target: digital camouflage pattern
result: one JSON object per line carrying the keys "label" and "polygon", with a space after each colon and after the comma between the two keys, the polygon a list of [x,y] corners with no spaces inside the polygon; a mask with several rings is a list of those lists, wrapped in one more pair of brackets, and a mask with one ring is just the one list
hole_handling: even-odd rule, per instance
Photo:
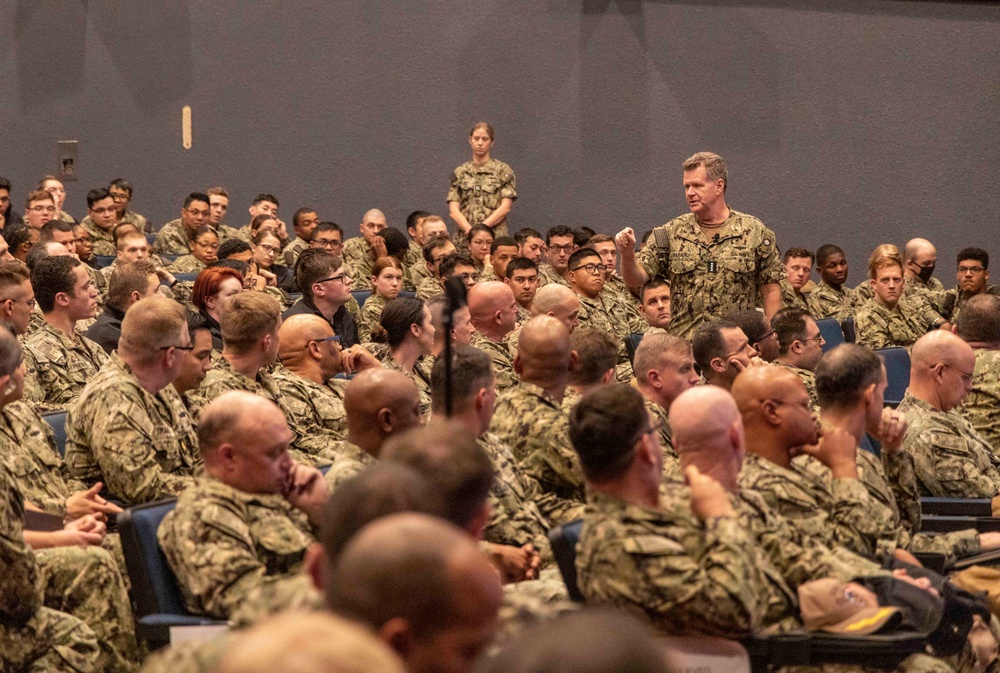
{"label": "digital camouflage pattern", "polygon": [[431,412],[432,404],[430,382],[429,368],[424,360],[428,357],[423,355],[414,366],[412,372],[408,372],[404,371],[399,363],[389,354],[381,359],[384,367],[403,373],[415,384],[418,392],[420,403],[420,412],[425,418],[429,416]]}
{"label": "digital camouflage pattern", "polygon": [[198,273],[207,267],[205,264],[189,253],[180,257],[165,269],[172,274],[187,273]]}
{"label": "digital camouflage pattern", "polygon": [[690,495],[685,486],[678,484],[656,510],[642,507],[599,493],[590,493],[576,559],[579,587],[588,605],[625,610],[652,623],[659,630],[672,635],[705,635],[735,638],[784,621],[787,615],[795,613],[796,595],[767,562],[737,517],[718,517],[703,523],[690,511]]}
{"label": "digital camouflage pattern", "polygon": [[857,311],[855,319],[856,339],[858,344],[866,346],[874,350],[895,347],[903,347],[908,349],[922,336],[926,333],[930,323],[924,321],[924,316],[914,305],[905,299],[901,299],[896,308],[891,310],[886,307],[876,298],[871,298]]}
{"label": "digital camouflage pattern", "polygon": [[496,478],[489,495],[491,517],[484,532],[484,539],[493,543],[517,546],[532,544],[546,562],[552,562],[552,555],[547,535],[550,525],[535,503],[543,495],[540,485],[533,479],[522,473],[510,448],[490,432],[486,432],[476,440],[493,461]]}
{"label": "digital camouflage pattern", "polygon": [[821,280],[808,296],[808,307],[811,314],[815,319],[833,318],[839,320],[843,320],[849,317],[854,317],[857,310],[863,302],[859,298],[857,291],[842,285],[840,292]]}
{"label": "digital camouflage pattern", "polygon": [[937,314],[938,319],[942,317],[940,313],[946,293],[943,285],[939,279],[932,277],[926,283],[917,277],[905,277],[904,282],[904,288],[903,297],[908,299],[925,311],[930,310]]}
{"label": "digital camouflage pattern", "polygon": [[620,312],[621,319],[626,326],[629,333],[641,334],[647,329],[648,325],[639,307],[639,298],[633,295],[624,282],[619,276],[612,274],[605,282],[602,294],[606,305],[612,307],[612,313]]}
{"label": "digital camouflage pattern", "polygon": [[512,356],[505,341],[495,342],[477,331],[473,333],[470,345],[489,355],[492,365],[492,369],[496,378],[496,389],[498,394],[504,393],[519,382],[519,378],[514,369]]}
{"label": "digital camouflage pattern", "polygon": [[997,458],[988,444],[956,409],[946,412],[936,410],[929,404],[911,395],[908,391],[897,410],[906,415],[908,427],[904,443],[905,450],[913,456],[915,472],[921,494],[936,497],[969,498],[991,498],[1000,492],[1000,475]]}
{"label": "digital camouflage pattern", "polygon": [[[964,305],[969,299],[975,295],[957,288],[953,288],[944,293],[943,303],[953,302],[952,310],[949,315],[945,316],[951,324],[955,324]],[[991,284],[986,286],[983,294],[1000,295],[1000,287]]]}
{"label": "digital camouflage pattern", "polygon": [[772,364],[789,370],[796,374],[805,386],[810,398],[810,402],[814,410],[818,412],[819,408],[818,394],[816,388],[816,383],[815,376],[813,372],[796,366],[789,363],[782,362],[775,360]]}
{"label": "digital camouflage pattern", "polygon": [[421,281],[417,286],[416,297],[424,301],[426,301],[432,297],[442,294],[444,291],[441,282],[436,278],[432,276],[428,276]]}
{"label": "digital camouflage pattern", "polygon": [[663,480],[667,483],[682,480],[682,473],[679,458],[672,441],[672,430],[669,423],[669,416],[668,411],[654,401],[644,395],[643,399],[644,405],[649,416],[650,425],[659,428],[657,433],[660,443],[663,460]]}
{"label": "digital camouflage pattern", "polygon": [[868,558],[874,558],[876,551],[876,541],[886,536],[886,522],[869,520],[867,513],[871,510],[867,488],[857,479],[832,479],[828,483],[802,468],[798,462],[793,462],[790,470],[749,452],[745,458],[739,481],[741,490],[758,492],[772,509],[808,534],[814,535]]}
{"label": "digital camouflage pattern", "polygon": [[375,464],[376,460],[371,454],[352,442],[345,439],[336,450],[336,457],[325,475],[325,479],[332,494],[339,485],[356,476],[367,467]]}
{"label": "digital camouflage pattern", "polygon": [[285,404],[284,408],[296,419],[296,425],[300,427],[316,426],[316,432],[327,435],[333,440],[344,440],[347,431],[346,416],[342,396],[338,397],[331,389],[294,373],[281,365],[276,365],[273,370],[272,375],[282,395]]}
{"label": "digital camouflage pattern", "polygon": [[163,225],[157,234],[153,245],[153,249],[157,254],[176,255],[185,255],[190,253],[190,240],[186,229],[183,224],[182,220],[178,218]]}
{"label": "digital camouflage pattern", "polygon": [[[425,279],[434,277],[427,267],[426,262],[422,256],[422,251],[418,246],[418,260],[411,263],[409,261],[409,254],[407,257],[407,270],[409,271],[410,281],[413,285],[415,289],[419,288]],[[415,244],[411,240],[411,251]]]}
{"label": "digital camouflage pattern", "polygon": [[570,287],[569,281],[553,269],[548,262],[544,262],[539,265],[538,272],[538,288],[542,287],[550,283],[558,284]]}
{"label": "digital camouflage pattern", "polygon": [[809,312],[810,310],[808,299],[808,295],[801,294],[792,287],[787,278],[780,280],[781,298],[781,304],[782,308],[791,307],[799,308]]}
{"label": "digital camouflage pattern", "polygon": [[[501,205],[502,198],[517,199],[515,175],[510,166],[503,162],[492,158],[484,164],[477,166],[471,161],[462,164],[455,169],[446,199],[447,202],[458,202],[460,210],[472,227],[480,224]],[[493,225],[494,237],[508,236],[508,223],[506,219]]]}
{"label": "digital camouflage pattern", "polygon": [[313,422],[297,414],[294,404],[290,406],[273,376],[264,367],[259,370],[255,379],[251,379],[236,370],[225,357],[220,356],[197,389],[190,393],[188,397],[196,422],[201,410],[210,402],[227,391],[246,391],[273,402],[280,408],[293,435],[291,454],[296,460],[314,466],[328,465],[335,457],[334,449],[337,441],[329,432],[322,430]]}
{"label": "digital camouflage pattern", "polygon": [[966,395],[958,409],[959,413],[968,421],[979,435],[991,445],[993,456],[1000,456],[1000,421],[998,421],[998,410],[1000,410],[1000,351],[987,349],[975,349],[976,359],[971,391]]}
{"label": "digital camouflage pattern", "polygon": [[687,212],[655,230],[636,258],[651,279],[658,278],[670,282],[673,314],[669,332],[688,339],[701,324],[739,310],[753,309],[756,305],[760,288],[765,285],[780,282],[785,276],[774,233],[754,217],[730,209],[730,215],[721,227],[717,239],[707,239],[702,233],[693,214]]}
{"label": "digital camouflage pattern", "polygon": [[[99,228],[93,221],[89,215],[80,222],[80,226],[90,235],[94,255],[109,256],[115,256],[117,251],[115,245],[112,231]],[[141,227],[139,231],[145,231]]]}
{"label": "digital camouflage pattern", "polygon": [[146,217],[128,209],[119,220],[117,224],[127,223],[135,226],[143,233],[151,233],[152,226]]}
{"label": "digital camouflage pattern", "polygon": [[360,343],[368,343],[372,341],[372,333],[376,327],[380,326],[380,320],[383,309],[387,303],[386,299],[377,293],[373,293],[360,308],[360,314],[357,322],[358,328],[358,339]]}
{"label": "digital camouflage pattern", "polygon": [[39,329],[28,337],[25,344],[25,350],[30,352],[38,383],[44,394],[43,403],[55,407],[66,407],[76,400],[87,383],[94,378],[109,356],[98,344],[79,334],[74,334],[72,338],[45,322]]}
{"label": "digital camouflage pattern", "polygon": [[78,402],[69,411],[66,421],[66,464],[70,475],[88,485],[103,481],[108,491],[128,505],[138,504],[177,494],[193,483],[193,478],[201,468],[201,457],[191,417],[173,386],[168,385],[154,395],[145,390],[126,363],[115,352],[107,365],[86,387]]}
{"label": "digital camouflage pattern", "polygon": [[616,382],[625,383],[629,382],[633,376],[633,372],[624,341],[630,333],[630,327],[626,321],[624,311],[617,310],[618,304],[606,304],[601,295],[592,299],[582,294],[576,294],[579,301],[579,329],[590,328],[606,332],[618,340],[618,357],[615,373]]}
{"label": "digital camouflage pattern", "polygon": [[584,480],[578,457],[571,445],[568,432],[568,418],[558,402],[540,387],[532,383],[521,382],[499,397],[489,430],[511,449],[523,472],[537,481],[545,492],[559,499],[547,509],[545,503],[538,503],[553,526],[569,522],[568,513],[578,514],[579,508],[574,506],[584,504]]}
{"label": "digital camouflage pattern", "polygon": [[[315,540],[314,531],[304,513],[293,506],[280,494],[255,494],[241,491],[210,477],[204,477],[180,495],[175,509],[164,518],[157,533],[160,545],[178,581],[187,610],[197,614],[228,620],[238,612],[252,611],[256,618],[286,609],[313,606],[320,603],[318,593],[303,570],[305,551]],[[246,619],[242,624],[257,620]]]}
{"label": "digital camouflage pattern", "polygon": [[295,264],[300,254],[305,250],[309,248],[309,243],[299,236],[285,247],[279,258],[281,264],[291,269],[294,269]]}
{"label": "digital camouflage pattern", "polygon": [[3,670],[18,671],[37,671],[41,673],[88,673],[95,671],[100,654],[94,632],[76,617],[43,606],[38,565],[33,552],[25,543],[23,537],[24,506],[15,482],[5,461],[0,457],[0,566],[4,571],[0,575],[0,640],[3,644]]}
{"label": "digital camouflage pattern", "polygon": [[46,512],[63,517],[66,513],[66,499],[75,492],[87,489],[83,482],[69,477],[67,468],[57,449],[52,428],[35,410],[25,403],[19,401],[4,405],[0,411],[0,456],[7,460],[20,489],[26,500]]}
{"label": "digital camouflage pattern", "polygon": [[362,237],[355,237],[345,240],[342,249],[344,263],[353,282],[351,290],[372,290],[371,278],[375,260],[375,252],[372,246]]}

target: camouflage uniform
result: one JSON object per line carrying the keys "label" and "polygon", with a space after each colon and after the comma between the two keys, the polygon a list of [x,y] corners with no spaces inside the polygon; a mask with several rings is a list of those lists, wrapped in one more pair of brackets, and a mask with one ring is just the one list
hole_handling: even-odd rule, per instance
{"label": "camouflage uniform", "polygon": [[549,523],[536,504],[536,500],[542,496],[541,488],[537,482],[521,472],[509,447],[489,431],[478,437],[478,443],[487,453],[493,462],[496,479],[489,495],[491,517],[484,532],[484,539],[493,543],[520,546],[531,543],[546,561],[551,561],[552,557],[547,535]]}
{"label": "camouflage uniform", "polygon": [[327,432],[321,429],[314,423],[307,423],[285,399],[277,382],[264,367],[259,370],[255,379],[250,379],[235,369],[225,357],[220,357],[197,389],[191,393],[189,398],[192,405],[196,420],[202,409],[212,400],[226,392],[235,390],[249,392],[274,402],[282,411],[293,435],[292,445],[294,449],[291,453],[296,460],[314,466],[329,464],[336,456],[333,450],[336,440]]}
{"label": "camouflage uniform", "polygon": [[157,234],[153,245],[153,249],[156,253],[172,255],[185,255],[190,253],[190,239],[186,229],[183,224],[182,220],[178,218],[163,225]]}
{"label": "camouflage uniform", "polygon": [[13,475],[27,500],[44,511],[64,518],[66,511],[66,499],[75,492],[87,489],[83,483],[68,476],[67,468],[55,445],[54,434],[50,425],[33,409],[23,402],[13,402],[0,408],[0,456],[7,460]]}
{"label": "camouflage uniform", "polygon": [[373,293],[365,302],[361,307],[358,321],[358,338],[360,343],[368,343],[372,341],[372,333],[375,327],[379,325],[382,312],[387,303],[386,299],[377,293]]}
{"label": "camouflage uniform", "polygon": [[180,257],[165,269],[172,274],[197,273],[206,268],[205,264],[189,253]]}
{"label": "camouflage uniform", "polygon": [[300,254],[305,250],[309,248],[309,242],[298,236],[295,240],[288,244],[282,253],[283,264],[289,268],[294,269],[295,264]]}
{"label": "camouflage uniform", "polygon": [[191,419],[176,390],[170,384],[154,395],[143,389],[129,367],[116,353],[96,377],[87,385],[75,406],[69,411],[66,421],[67,436],[66,461],[70,475],[90,485],[102,480],[111,493],[128,504],[138,504],[177,494],[190,485],[201,464],[201,457]]}
{"label": "camouflage uniform", "polygon": [[[912,459],[905,451],[883,454],[883,459],[892,465],[894,478],[906,482],[897,487],[890,486],[888,475],[881,461],[873,453],[857,448],[856,455],[860,481],[868,491],[868,516],[875,520],[885,522],[882,538],[871,540],[878,558],[888,558],[899,548],[919,552],[929,552],[945,554],[948,564],[963,557],[978,553],[980,547],[976,530],[970,530],[931,536],[915,532],[919,527],[919,498],[905,501],[908,516],[913,516],[912,509],[916,509],[916,528],[910,528],[904,525],[896,493],[916,487]],[[831,476],[829,469],[817,460],[807,456],[799,456],[794,461],[795,466],[830,484]]]}
{"label": "camouflage uniform", "polygon": [[142,215],[130,210],[127,210],[118,221],[118,224],[127,223],[135,226],[143,233],[151,233],[152,228],[147,218]]}
{"label": "camouflage uniform", "polygon": [[874,297],[857,310],[855,321],[857,343],[873,349],[882,349],[894,347],[903,347],[908,349],[922,336],[928,331],[929,323],[923,322],[924,315],[912,304],[902,298],[896,308],[891,311]]}
{"label": "camouflage uniform", "polygon": [[818,396],[816,386],[815,374],[811,371],[798,367],[794,365],[776,360],[772,364],[789,370],[796,374],[805,386],[810,398],[810,402],[814,410],[819,410]]}
{"label": "camouflage uniform", "polygon": [[[419,260],[411,264],[407,262],[411,281],[415,288],[419,288],[425,279],[434,277],[427,267],[421,251],[418,255]],[[411,243],[411,249],[413,244]]]}
{"label": "camouflage uniform", "polygon": [[958,411],[973,427],[978,434],[991,445],[993,456],[1000,456],[1000,423],[997,419],[997,411],[1000,407],[1000,350],[976,349],[976,361],[971,390],[963,400]]}
{"label": "camouflage uniform", "polygon": [[631,364],[624,341],[630,333],[630,329],[622,313],[613,311],[615,304],[609,308],[600,295],[592,299],[578,292],[577,297],[579,301],[579,328],[594,328],[605,332],[618,339],[618,360],[615,370],[616,381],[624,383],[629,382],[633,375]]}
{"label": "camouflage uniform", "polygon": [[[526,309],[519,304],[516,307],[516,323],[518,327],[524,324],[528,320],[532,317],[530,310]],[[509,341],[509,334],[508,337],[505,341]]]}
{"label": "camouflage uniform", "polygon": [[88,673],[98,670],[99,652],[95,635],[88,626],[75,617],[43,606],[43,597],[39,583],[39,571],[35,555],[23,540],[23,501],[5,463],[0,458],[0,567],[4,568],[0,576],[0,640],[3,644],[2,661],[4,671],[29,671],[41,673]]}
{"label": "camouflage uniform", "polygon": [[219,225],[213,226],[218,236],[220,244],[231,239],[241,240],[249,244],[251,243],[251,238],[249,234],[249,226],[238,229],[221,223]]}
{"label": "camouflage uniform", "polygon": [[857,291],[845,286],[838,291],[822,280],[808,296],[808,307],[811,314],[816,320],[830,318],[841,320],[854,316],[861,303],[859,299]]}
{"label": "camouflage uniform", "polygon": [[930,309],[937,313],[937,317],[941,318],[940,312],[946,292],[941,281],[932,277],[927,283],[916,277],[906,277],[904,281],[903,297],[920,306],[924,309]]}
{"label": "camouflage uniform", "polygon": [[420,413],[425,417],[429,416],[432,406],[430,382],[429,370],[422,364],[420,360],[414,365],[412,373],[404,371],[399,363],[390,354],[382,360],[383,367],[403,373],[414,383],[417,389],[420,401]]}
{"label": "camouflage uniform", "polygon": [[344,263],[348,268],[348,272],[353,282],[352,290],[372,290],[371,278],[375,260],[373,247],[362,237],[353,237],[344,242],[342,249]]}
{"label": "camouflage uniform", "polygon": [[93,221],[89,215],[80,222],[80,226],[90,235],[93,248],[93,254],[104,256],[115,256],[117,251],[115,245],[112,231],[99,228]]}
{"label": "camouflage uniform", "polygon": [[[955,324],[963,306],[974,295],[956,288],[944,292],[943,302],[949,300],[946,298],[954,297],[953,304],[950,315],[945,316],[951,324]],[[995,285],[988,285],[982,294],[1000,295],[1000,289]]]}
{"label": "camouflage uniform", "polygon": [[471,341],[470,345],[489,355],[492,363],[492,369],[496,377],[496,385],[497,393],[503,393],[518,383],[519,378],[513,367],[513,358],[510,354],[506,341],[500,342],[495,342],[479,332],[474,332]]}
{"label": "camouflage uniform", "polygon": [[245,623],[281,610],[315,605],[320,602],[318,593],[303,570],[305,551],[315,540],[315,532],[304,513],[293,506],[280,494],[258,494],[241,491],[211,477],[203,477],[181,494],[174,510],[168,513],[160,525],[157,536],[161,547],[177,579],[187,609],[193,613],[228,620],[236,613],[253,614]]}
{"label": "camouflage uniform", "polygon": [[443,294],[444,291],[441,282],[435,277],[429,276],[417,284],[416,297],[426,302],[431,297]]}
{"label": "camouflage uniform", "polygon": [[781,305],[783,308],[794,307],[810,311],[808,296],[798,292],[792,287],[787,278],[780,280],[781,298]]}
{"label": "camouflage uniform", "polygon": [[542,287],[550,283],[560,284],[570,288],[569,281],[557,272],[546,262],[539,265],[538,272],[538,288]]}
{"label": "camouflage uniform", "polygon": [[356,476],[368,466],[375,464],[376,460],[372,455],[357,445],[345,439],[336,451],[337,456],[324,476],[331,493],[335,491],[339,485]]}
{"label": "camouflage uniform", "polygon": [[739,481],[741,490],[758,492],[774,510],[807,533],[816,535],[832,544],[842,546],[863,556],[873,558],[876,552],[875,541],[888,536],[886,522],[870,519],[867,514],[872,507],[865,485],[854,479],[832,479],[827,482],[801,467],[797,461],[788,470],[753,453],[748,453],[745,458]]}
{"label": "camouflage uniform", "polygon": [[76,225],[78,221],[65,211],[61,209],[54,218],[65,222]]}
{"label": "camouflage uniform", "polygon": [[621,312],[621,320],[626,326],[629,333],[643,333],[648,326],[647,322],[639,307],[639,300],[629,289],[621,278],[613,274],[606,280],[602,294],[606,305],[611,305]]}
{"label": "camouflage uniform", "polygon": [[30,352],[40,385],[45,394],[44,403],[57,406],[68,406],[80,395],[87,382],[94,378],[109,356],[98,344],[77,333],[72,339],[46,322],[39,330],[28,337],[25,344],[25,350]]}
{"label": "camouflage uniform", "polygon": [[510,447],[523,472],[538,481],[544,491],[555,498],[554,502],[539,502],[540,508],[554,526],[568,522],[567,513],[578,514],[579,508],[575,506],[584,502],[584,481],[578,457],[570,444],[568,432],[568,418],[557,401],[537,385],[522,381],[502,395],[498,400],[490,428],[500,441]]}
{"label": "camouflage uniform", "polygon": [[[508,164],[492,158],[484,164],[477,167],[472,161],[464,163],[456,168],[451,179],[451,184],[446,198],[447,202],[458,202],[460,210],[472,227],[480,224],[501,205],[501,200],[505,198],[516,200],[517,196],[515,175]],[[493,227],[495,237],[508,235],[508,220],[496,223]]]}
{"label": "camouflage uniform", "polygon": [[993,453],[989,444],[978,435],[970,423],[955,409],[948,412],[939,411],[907,391],[898,409],[906,415],[908,427],[903,447],[913,456],[916,476],[922,495],[957,498],[991,498],[1000,492],[1000,472],[998,468],[998,459]]}
{"label": "camouflage uniform", "polygon": [[795,614],[796,595],[764,558],[748,531],[736,517],[717,517],[703,523],[690,511],[690,494],[685,486],[677,484],[670,498],[663,499],[656,510],[634,505],[601,493],[590,493],[577,555],[578,585],[588,605],[623,609],[652,623],[658,629],[672,635],[707,635],[737,638],[786,619],[786,615]]}
{"label": "camouflage uniform", "polygon": [[870,280],[866,279],[856,286],[853,291],[856,297],[856,309],[858,309],[865,303],[874,297],[874,290]]}
{"label": "camouflage uniform", "polygon": [[278,364],[272,374],[285,402],[285,408],[297,419],[296,424],[301,427],[317,426],[319,432],[328,435],[335,440],[344,440],[347,430],[346,415],[342,399],[338,397],[328,388],[293,372]]}
{"label": "camouflage uniform", "polygon": [[651,425],[661,424],[658,434],[662,451],[663,463],[663,479],[671,481],[679,481],[682,477],[680,462],[672,441],[672,430],[669,424],[669,418],[668,411],[654,401],[644,395],[643,399],[646,410],[649,416],[649,421]]}

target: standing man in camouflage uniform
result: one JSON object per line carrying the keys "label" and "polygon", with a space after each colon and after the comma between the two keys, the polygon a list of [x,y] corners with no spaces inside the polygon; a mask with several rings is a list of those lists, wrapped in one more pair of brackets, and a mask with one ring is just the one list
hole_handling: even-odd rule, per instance
{"label": "standing man in camouflage uniform", "polygon": [[970,298],[957,322],[957,334],[973,348],[976,356],[976,362],[971,390],[960,405],[959,411],[981,437],[990,443],[994,455],[1000,455],[1000,423],[997,418],[997,411],[1000,407],[1000,297],[985,294]]}
{"label": "standing man in camouflage uniform", "polygon": [[831,318],[842,320],[853,315],[862,302],[854,290],[846,286],[848,275],[848,265],[843,250],[836,245],[825,244],[816,251],[816,266],[821,278],[820,282],[808,297],[809,310],[816,319]]}
{"label": "standing man in camouflage uniform", "polygon": [[[540,315],[528,321],[521,330],[514,367],[522,380],[500,397],[490,428],[499,440],[510,446],[523,471],[538,481],[546,493],[552,494],[562,502],[584,503],[583,477],[578,460],[569,443],[568,420],[561,404],[570,373],[576,367],[577,355],[571,350],[568,331],[557,319]],[[542,511],[553,524],[564,524],[579,512],[575,509],[567,510],[561,508],[554,511]]]}
{"label": "standing man in camouflage uniform", "polygon": [[190,417],[172,383],[179,375],[192,344],[183,307],[172,300],[160,297],[139,300],[124,317],[118,351],[84,389],[77,404],[68,413],[66,461],[71,474],[89,486],[102,481],[117,498],[130,505],[148,502],[178,493],[191,484],[200,464],[195,435]]}
{"label": "standing man in camouflage uniform", "polygon": [[784,276],[774,234],[756,218],[730,209],[725,202],[728,174],[723,158],[710,152],[699,152],[683,163],[685,195],[692,213],[683,215],[654,230],[648,242],[637,256],[635,250],[635,232],[628,227],[616,236],[621,258],[622,278],[629,287],[637,289],[653,278],[659,277],[671,283],[674,316],[670,332],[688,339],[701,323],[734,311],[755,307],[759,293],[766,314],[771,317],[781,305],[780,281]]}
{"label": "standing man in camouflage uniform", "polygon": [[184,202],[181,212],[181,217],[164,224],[157,234],[153,247],[155,253],[173,255],[185,255],[191,253],[191,243],[198,228],[207,224],[210,214],[210,201],[208,196],[200,192],[195,192],[188,195]]}
{"label": "standing man in camouflage uniform", "polygon": [[43,402],[55,406],[67,406],[77,399],[85,384],[95,376],[108,357],[101,347],[75,331],[78,321],[92,319],[97,311],[97,292],[84,264],[73,257],[59,256],[41,259],[32,271],[31,280],[36,299],[43,315],[44,324],[26,340],[27,357],[31,360],[30,368],[37,372],[38,381],[45,395]]}
{"label": "standing man in camouflage uniform", "polygon": [[1000,460],[989,445],[960,413],[957,408],[972,387],[976,358],[973,348],[952,333],[939,330],[926,335],[916,342],[912,350],[910,385],[898,410],[906,415],[908,426],[905,448],[913,457],[921,494],[939,497],[966,498],[991,498],[1000,493]]}
{"label": "standing man in camouflage uniform", "polygon": [[789,369],[801,379],[809,395],[811,404],[818,410],[819,403],[816,391],[816,384],[814,372],[823,355],[822,347],[825,341],[816,323],[807,310],[799,307],[784,307],[772,318],[771,323],[779,344],[779,354],[772,364]]}
{"label": "standing man in camouflage uniform", "polygon": [[176,508],[165,517],[158,530],[158,540],[178,581],[187,609],[194,613],[246,623],[284,609],[319,606],[319,596],[307,574],[302,572],[307,548],[314,542],[328,493],[320,471],[293,461],[287,449],[293,437],[280,410],[271,402],[241,390],[220,395],[205,408],[199,426],[199,443],[206,474],[179,496]]}
{"label": "standing man in camouflage uniform", "polygon": [[480,282],[470,288],[468,294],[468,304],[471,322],[475,330],[470,344],[488,354],[493,364],[498,393],[503,393],[517,383],[518,378],[514,370],[513,360],[504,339],[516,328],[516,302],[510,287],[499,281]]}
{"label": "standing man in camouflage uniform", "polygon": [[663,477],[669,479],[678,480],[682,478],[678,457],[673,445],[672,432],[668,417],[668,412],[672,403],[681,393],[698,384],[699,380],[690,343],[677,336],[665,334],[651,334],[644,337],[636,351],[633,366],[636,373],[637,387],[642,396],[651,424],[657,428],[663,456]]}
{"label": "standing man in camouflage uniform", "polygon": [[359,227],[361,236],[349,238],[343,245],[343,257],[345,265],[350,269],[351,276],[356,280],[356,289],[360,290],[371,289],[371,278],[375,260],[386,255],[385,239],[377,236],[378,232],[386,228],[386,218],[382,211],[374,208],[365,213]]}

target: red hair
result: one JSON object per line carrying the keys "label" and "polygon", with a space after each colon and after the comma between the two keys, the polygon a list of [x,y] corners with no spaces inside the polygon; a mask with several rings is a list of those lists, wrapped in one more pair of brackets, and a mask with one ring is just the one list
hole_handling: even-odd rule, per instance
{"label": "red hair", "polygon": [[242,287],[243,283],[243,276],[235,269],[227,267],[208,267],[200,272],[194,282],[191,301],[199,310],[206,310],[206,299],[210,296],[217,294],[224,280],[228,278],[236,279]]}

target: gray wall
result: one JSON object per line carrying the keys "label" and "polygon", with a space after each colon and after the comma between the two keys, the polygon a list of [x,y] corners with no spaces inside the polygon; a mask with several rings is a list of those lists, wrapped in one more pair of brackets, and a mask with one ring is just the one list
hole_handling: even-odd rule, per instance
{"label": "gray wall", "polygon": [[[176,216],[185,193],[223,183],[233,195],[229,224],[243,224],[250,197],[263,190],[279,195],[285,216],[304,203],[353,230],[365,209],[380,206],[397,226],[412,208],[444,212],[449,172],[470,155],[465,139],[472,122],[487,118],[498,128],[494,156],[513,165],[520,194],[511,219],[515,225],[586,224],[610,234],[627,223],[642,231],[684,211],[679,163],[697,149],[717,150],[730,162],[730,205],[758,216],[777,232],[781,247],[839,242],[847,249],[858,282],[871,247],[923,234],[939,243],[945,284],[952,285],[953,254],[973,242],[1000,254],[993,242],[1000,194],[997,118],[1000,107],[1000,12],[993,4],[855,0],[687,0],[405,0],[356,2],[245,0],[145,2],[0,0],[0,173],[13,180],[18,209],[28,185],[54,169],[56,139],[79,139],[81,146],[80,182],[69,184],[69,212],[82,216],[86,189],[122,174],[138,185],[134,206],[159,224]],[[181,149],[180,108],[189,103],[194,109],[194,148]]]}

